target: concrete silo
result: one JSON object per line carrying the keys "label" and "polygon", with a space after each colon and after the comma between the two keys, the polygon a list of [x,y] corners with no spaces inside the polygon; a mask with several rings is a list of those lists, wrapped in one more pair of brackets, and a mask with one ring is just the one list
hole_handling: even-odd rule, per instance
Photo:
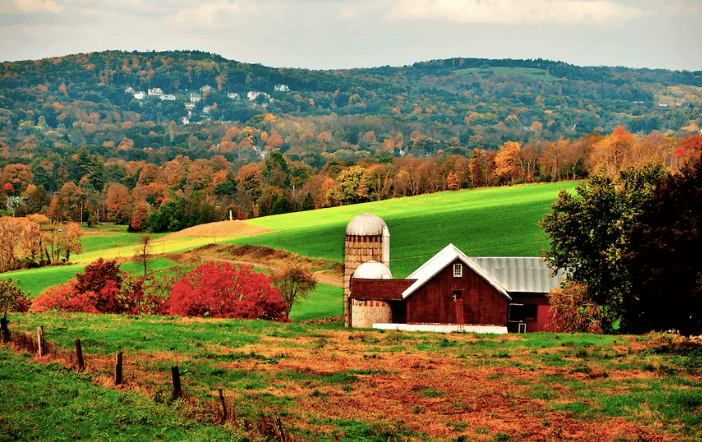
{"label": "concrete silo", "polygon": [[390,236],[388,228],[385,222],[377,216],[369,213],[364,213],[355,217],[347,224],[345,235],[344,309],[345,315],[345,326],[351,326],[351,316],[350,295],[351,291],[350,280],[355,270],[362,264],[372,261],[380,262],[389,267],[390,243]]}

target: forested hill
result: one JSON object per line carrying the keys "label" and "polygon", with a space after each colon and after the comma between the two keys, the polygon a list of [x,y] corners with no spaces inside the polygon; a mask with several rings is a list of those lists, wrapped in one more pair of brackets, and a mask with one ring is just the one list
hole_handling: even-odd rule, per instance
{"label": "forested hill", "polygon": [[[402,133],[404,141],[393,154],[408,153],[407,143],[414,132],[426,138],[416,149],[415,157],[447,150],[468,153],[475,148],[494,149],[506,141],[575,139],[593,132],[607,133],[619,125],[632,132],[688,135],[698,129],[702,99],[702,72],[576,66],[545,60],[499,60],[460,58],[416,63],[410,66],[331,71],[273,68],[237,62],[204,52],[130,52],[111,51],[1,64],[0,72],[0,156],[25,157],[82,145],[121,147],[119,154],[127,159],[158,160],[144,148],[158,149],[164,159],[186,153],[192,157],[201,157],[222,141],[220,133],[232,125],[253,130],[249,140],[253,146],[266,145],[259,132],[270,128],[263,114],[294,120],[295,129],[281,135],[278,148],[319,166],[318,154],[353,149],[369,150]],[[324,147],[312,141],[322,136]],[[362,139],[370,131],[375,139]]]}

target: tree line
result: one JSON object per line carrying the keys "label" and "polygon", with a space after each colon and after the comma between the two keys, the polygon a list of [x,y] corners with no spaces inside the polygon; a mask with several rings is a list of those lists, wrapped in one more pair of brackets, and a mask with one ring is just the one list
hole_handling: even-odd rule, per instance
{"label": "tree line", "polygon": [[[617,126],[609,135],[593,134],[574,140],[519,142],[507,141],[496,151],[475,148],[469,155],[443,154],[421,158],[393,156],[389,154],[392,145],[420,146],[430,141],[417,133],[405,142],[401,136],[386,141],[375,156],[360,156],[346,161],[330,160],[317,169],[275,149],[263,151],[265,159],[252,163],[231,162],[223,155],[193,160],[186,156],[179,156],[160,165],[144,161],[127,161],[104,157],[84,147],[70,157],[51,162],[45,159],[28,164],[7,164],[0,172],[0,203],[6,214],[18,217],[39,214],[47,217],[53,223],[92,223],[105,222],[129,225],[133,231],[174,231],[194,225],[233,218],[241,219],[443,191],[502,185],[582,179],[600,170],[612,178],[627,168],[658,162],[675,171],[687,160],[699,152],[702,140],[700,135],[679,139],[655,133],[639,137]],[[365,133],[363,139],[371,139],[374,133]],[[223,138],[233,137],[231,129]]]}

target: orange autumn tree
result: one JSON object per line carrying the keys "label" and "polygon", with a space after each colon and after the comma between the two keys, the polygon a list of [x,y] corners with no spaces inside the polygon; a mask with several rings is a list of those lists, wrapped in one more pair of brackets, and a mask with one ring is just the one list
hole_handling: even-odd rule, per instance
{"label": "orange autumn tree", "polygon": [[607,136],[595,144],[592,154],[593,163],[609,177],[614,178],[625,168],[627,160],[631,153],[633,145],[636,141],[633,135],[625,130],[622,126],[617,126],[608,137]]}
{"label": "orange autumn tree", "polygon": [[521,143],[509,141],[500,147],[499,151],[495,157],[496,173],[504,180],[510,182],[514,182],[520,175],[521,164],[522,160]]}

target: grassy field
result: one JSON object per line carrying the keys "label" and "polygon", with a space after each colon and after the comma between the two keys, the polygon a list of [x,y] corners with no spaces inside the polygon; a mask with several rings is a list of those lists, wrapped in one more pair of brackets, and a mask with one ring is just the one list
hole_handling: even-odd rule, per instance
{"label": "grassy field", "polygon": [[[272,440],[265,420],[274,411],[280,414],[285,430],[297,441],[459,441],[501,441],[586,440],[609,441],[696,441],[702,438],[702,352],[699,347],[677,346],[669,335],[613,336],[546,334],[508,335],[441,334],[345,329],[338,324],[308,325],[249,321],[75,314],[9,315],[13,331],[32,331],[43,324],[47,338],[57,349],[53,355],[32,359],[49,365],[33,365],[28,357],[0,350],[0,395],[13,394],[11,399],[0,401],[0,432],[24,440],[89,439],[98,435],[111,440],[130,440],[143,432],[144,437],[178,441],[178,430],[188,434],[188,439]],[[187,399],[170,403],[170,368],[179,365]],[[63,367],[75,364],[71,350],[77,337],[82,340],[88,370],[82,375]],[[125,386],[112,386],[113,355],[117,350],[125,353]],[[217,390],[222,389],[232,414],[222,427],[205,425],[219,420]],[[30,407],[19,391],[40,404]],[[41,418],[40,409],[50,416]]]}
{"label": "grassy field", "polygon": [[[273,413],[279,413],[286,433],[295,441],[506,441],[592,440],[603,441],[702,441],[702,348],[675,341],[670,335],[620,336],[541,334],[511,335],[439,334],[342,328],[341,323],[313,324],[165,317],[73,314],[14,314],[9,314],[10,328],[17,340],[0,350],[0,440],[219,440],[252,441],[275,440]],[[272,233],[228,241],[265,245],[315,257],[342,261],[344,227],[355,214],[372,212],[386,220],[391,234],[391,267],[396,277],[403,277],[451,241],[472,256],[526,256],[538,254],[548,243],[537,225],[560,188],[574,189],[575,182],[444,193],[257,219],[250,222],[272,229]],[[64,282],[98,256],[130,255],[139,235],[116,232],[86,238],[83,264],[9,273],[35,295],[47,284]],[[343,314],[342,289],[321,284],[314,294],[295,305],[290,318],[299,321]],[[210,238],[182,238],[155,245],[167,253],[207,244]],[[24,350],[36,351],[29,337],[41,325],[50,344],[48,357],[29,356]],[[171,400],[170,369],[178,364],[185,392],[184,399]],[[114,353],[125,353],[125,384],[113,385]],[[81,339],[86,359],[86,372],[76,373],[75,339]],[[167,271],[175,262],[158,257],[149,262],[154,271]],[[122,269],[139,273],[139,262],[124,263]],[[217,395],[221,388],[229,412],[224,415]]]}
{"label": "grassy field", "polygon": [[248,222],[272,229],[273,232],[253,237],[231,240],[235,243],[244,243],[285,249],[302,255],[343,261],[343,240],[345,227],[354,216],[366,212],[378,215],[387,223],[391,237],[391,270],[396,278],[405,277],[451,242],[469,256],[537,256],[549,243],[537,223],[541,220],[560,189],[565,188],[572,191],[577,183],[562,183],[516,186],[441,193],[304,212],[254,219]]}
{"label": "grassy field", "polygon": [[[563,183],[517,186],[442,193],[254,219],[250,223],[272,229],[272,233],[218,241],[224,243],[261,245],[288,250],[306,256],[343,261],[343,232],[349,221],[359,213],[370,212],[382,217],[388,225],[391,235],[391,270],[396,278],[405,277],[449,243],[453,243],[470,256],[535,256],[547,245],[547,240],[537,223],[548,210],[557,192],[563,188],[572,190],[577,183]],[[35,296],[48,286],[65,282],[83,269],[84,265],[100,257],[107,259],[131,258],[135,255],[134,246],[143,235],[110,231],[86,235],[83,242],[84,252],[75,259],[82,264],[20,271],[7,273],[7,277],[20,280],[22,288]],[[320,284],[318,290],[312,294],[307,302],[295,307],[290,316],[298,320],[340,315],[337,301],[329,297],[342,297],[340,290]],[[152,254],[183,252],[212,243],[212,238],[178,238],[162,242],[154,242]],[[173,265],[169,260],[151,263],[149,268],[162,269]],[[139,266],[136,262],[123,265],[124,270],[138,271]]]}
{"label": "grassy field", "polygon": [[[14,281],[20,280],[20,286],[25,293],[30,293],[29,297],[32,298],[37,296],[47,287],[63,283],[74,277],[78,273],[83,273],[84,269],[88,262],[85,263],[36,269],[23,270],[7,273]],[[159,271],[166,270],[179,264],[170,260],[162,258],[154,258],[149,260],[147,265],[150,271]],[[139,262],[131,262],[120,265],[121,270],[137,275],[143,275],[143,265]]]}
{"label": "grassy field", "polygon": [[515,76],[541,80],[559,80],[559,78],[550,75],[546,69],[515,67],[488,67],[484,68],[478,68],[462,69],[454,71],[458,75],[481,75],[485,74],[489,75],[494,74],[507,75],[511,75]]}

